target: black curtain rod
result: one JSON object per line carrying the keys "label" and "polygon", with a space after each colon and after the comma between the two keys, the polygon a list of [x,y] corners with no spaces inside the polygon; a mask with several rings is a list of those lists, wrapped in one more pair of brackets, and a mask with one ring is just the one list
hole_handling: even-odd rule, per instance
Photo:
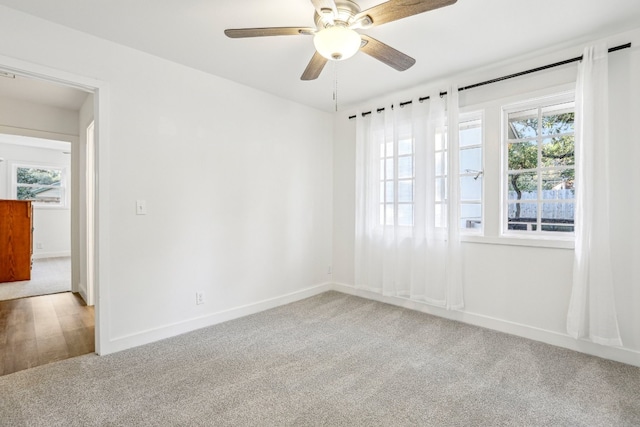
{"label": "black curtain rod", "polygon": [[[407,101],[398,103],[400,107],[405,107],[403,106],[411,104],[414,102],[411,100]],[[417,100],[420,102],[424,102],[426,100],[430,99],[430,95],[425,97],[421,97]],[[362,115],[364,117],[372,113],[372,111],[367,111],[369,112],[363,112]],[[383,107],[375,110],[379,113],[385,110],[385,108]],[[356,115],[353,115],[348,117],[350,119],[356,118]],[[391,107],[392,111],[394,109],[394,105],[392,103]]]}
{"label": "black curtain rod", "polygon": [[[583,59],[583,55],[559,62],[558,62],[535,68],[520,72],[497,78],[466,86],[459,88],[458,91],[462,91],[490,84],[529,74],[564,65],[575,62],[579,62]],[[632,43],[628,43],[607,49],[609,53],[624,49],[630,48]],[[400,103],[400,107],[412,103],[411,101]],[[419,98],[420,103],[429,98],[428,97],[430,96]],[[445,91],[439,93],[440,97],[446,96],[447,92]],[[371,111],[362,114],[363,117],[371,113]],[[379,112],[384,111],[384,108],[376,110]],[[353,119],[357,115],[353,115],[348,118]],[[391,107],[393,110],[393,105]]]}

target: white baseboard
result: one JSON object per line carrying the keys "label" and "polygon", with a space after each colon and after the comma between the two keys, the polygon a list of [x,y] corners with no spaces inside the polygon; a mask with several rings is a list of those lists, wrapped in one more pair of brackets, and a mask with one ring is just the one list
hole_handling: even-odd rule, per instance
{"label": "white baseboard", "polygon": [[84,300],[85,304],[89,305],[88,302],[88,298],[87,294],[86,289],[82,283],[79,283],[78,286],[78,292],[83,300]]}
{"label": "white baseboard", "polygon": [[350,285],[339,283],[333,283],[331,289],[336,291],[418,311],[449,319],[506,333],[599,357],[616,361],[640,367],[640,352],[635,350],[621,347],[612,347],[604,346],[583,340],[577,340],[565,334],[533,327],[483,315],[464,311],[453,311],[400,297],[386,296],[370,291],[356,288]]}
{"label": "white baseboard", "polygon": [[227,321],[253,314],[294,302],[326,292],[332,289],[332,285],[328,283],[323,283],[305,289],[280,296],[233,308],[172,324],[110,339],[105,345],[101,346],[100,355],[105,355],[168,338]]}
{"label": "white baseboard", "polygon": [[105,355],[168,338],[202,328],[253,314],[320,294],[332,290],[413,310],[517,336],[624,363],[640,367],[640,352],[632,349],[616,347],[609,347],[582,340],[577,340],[565,334],[533,327],[466,311],[450,311],[443,308],[399,297],[388,296],[340,283],[323,283],[303,290],[241,306],[172,324],[110,339],[107,344],[102,346],[100,354]]}
{"label": "white baseboard", "polygon": [[32,255],[32,259],[57,258],[60,257],[68,257],[72,256],[70,251],[61,251],[59,252],[45,252],[33,253]]}

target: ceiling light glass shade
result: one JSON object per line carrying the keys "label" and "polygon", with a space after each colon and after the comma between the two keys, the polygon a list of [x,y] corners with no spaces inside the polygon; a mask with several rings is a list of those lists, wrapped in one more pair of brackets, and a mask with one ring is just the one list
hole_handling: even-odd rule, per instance
{"label": "ceiling light glass shade", "polygon": [[314,37],[314,44],[317,51],[324,57],[330,60],[343,60],[352,57],[359,49],[361,45],[361,39],[359,34],[355,31],[342,26],[332,26],[324,29],[316,33]]}

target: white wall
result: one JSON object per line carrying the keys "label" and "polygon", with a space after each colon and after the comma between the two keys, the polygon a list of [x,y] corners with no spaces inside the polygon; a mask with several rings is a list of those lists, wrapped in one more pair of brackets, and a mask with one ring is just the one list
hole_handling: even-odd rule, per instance
{"label": "white wall", "polygon": [[[48,208],[34,206],[33,257],[38,258],[65,256],[70,256],[71,251],[70,240],[70,206],[63,208]],[[33,164],[47,166],[64,166],[70,174],[70,155],[64,153],[60,150],[32,147],[0,142],[0,157],[6,160],[0,163],[0,199],[11,199],[12,164]],[[67,152],[71,149],[70,143]]]}
{"label": "white wall", "polygon": [[[485,220],[485,232],[496,237],[463,243],[465,296],[465,310],[456,313],[396,299],[383,298],[370,294],[366,296],[552,343],[602,356],[640,365],[640,263],[640,229],[633,224],[640,207],[637,197],[631,195],[640,185],[640,174],[635,161],[640,155],[636,126],[640,111],[640,49],[635,48],[610,54],[610,97],[612,140],[612,221],[614,274],[617,308],[624,348],[615,350],[568,338],[565,331],[566,317],[572,281],[573,249],[539,248],[498,244],[499,217],[494,207],[499,206],[500,152],[500,134],[485,135],[485,207],[488,211]],[[346,118],[358,111],[366,111],[396,102],[436,93],[447,88],[448,82],[466,85],[581,55],[584,45],[561,51],[535,55],[491,68],[475,71],[438,82],[433,82],[360,105],[351,107],[344,113],[336,115],[334,125],[333,279],[343,291],[357,293],[354,289],[355,146],[355,121]],[[526,95],[553,91],[544,88],[565,88],[575,86],[576,64],[460,93],[460,102],[463,107],[485,108],[485,120],[500,120],[500,104]],[[631,41],[634,46],[640,46],[640,29],[629,33],[612,36],[607,42],[613,46]]]}
{"label": "white wall", "polygon": [[10,99],[5,97],[0,93],[0,130],[4,133],[10,133],[28,136],[42,136],[39,134],[33,134],[32,131],[45,132],[49,134],[57,134],[63,140],[68,140],[69,136],[76,137],[78,130],[78,113],[75,111],[43,105],[21,100]]}
{"label": "white wall", "polygon": [[[107,99],[107,140],[101,140],[100,182],[108,182],[108,192],[97,195],[108,202],[100,227],[108,231],[100,256],[98,314],[100,325],[100,352],[106,353],[179,333],[243,313],[304,295],[306,290],[327,281],[327,267],[331,261],[331,180],[332,116],[216,77],[1,7],[0,12],[0,55],[104,82]],[[147,201],[148,215],[135,216],[135,201],[139,198]],[[195,306],[195,291],[204,291],[206,304]]]}

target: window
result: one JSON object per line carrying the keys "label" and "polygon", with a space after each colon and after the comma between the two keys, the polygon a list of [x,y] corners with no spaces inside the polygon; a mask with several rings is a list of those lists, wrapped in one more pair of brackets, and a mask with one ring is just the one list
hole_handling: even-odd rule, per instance
{"label": "window", "polygon": [[[460,231],[480,231],[482,227],[482,189],[483,161],[482,144],[483,140],[482,115],[477,113],[460,114],[459,123],[459,145],[460,149],[459,160],[460,169],[459,173],[460,185]],[[446,128],[436,134],[435,149],[435,157],[436,161],[435,170],[435,221],[436,227],[446,227],[447,215],[447,166],[448,162]]]}
{"label": "window", "polygon": [[414,150],[412,138],[399,138],[397,145],[392,141],[380,144],[380,224],[387,225],[413,226],[413,201],[415,180],[414,167]]}
{"label": "window", "polygon": [[483,143],[482,118],[479,113],[471,114],[461,115],[459,124],[460,128],[459,138],[460,154],[460,230],[479,231],[482,229],[482,186],[483,164],[482,141]]}
{"label": "window", "polygon": [[536,235],[570,233],[574,232],[575,178],[574,102],[572,97],[552,97],[532,103],[523,104],[504,110],[504,130],[503,135],[505,203],[504,230],[509,233],[521,233]]}
{"label": "window", "polygon": [[28,200],[33,201],[35,206],[65,207],[67,205],[66,198],[66,167],[50,166],[20,165],[13,165],[13,188],[12,186],[13,197],[18,200]]}
{"label": "window", "polygon": [[447,186],[448,163],[447,152],[447,129],[445,127],[436,132],[435,141],[435,227],[447,227],[447,201],[448,195]]}

